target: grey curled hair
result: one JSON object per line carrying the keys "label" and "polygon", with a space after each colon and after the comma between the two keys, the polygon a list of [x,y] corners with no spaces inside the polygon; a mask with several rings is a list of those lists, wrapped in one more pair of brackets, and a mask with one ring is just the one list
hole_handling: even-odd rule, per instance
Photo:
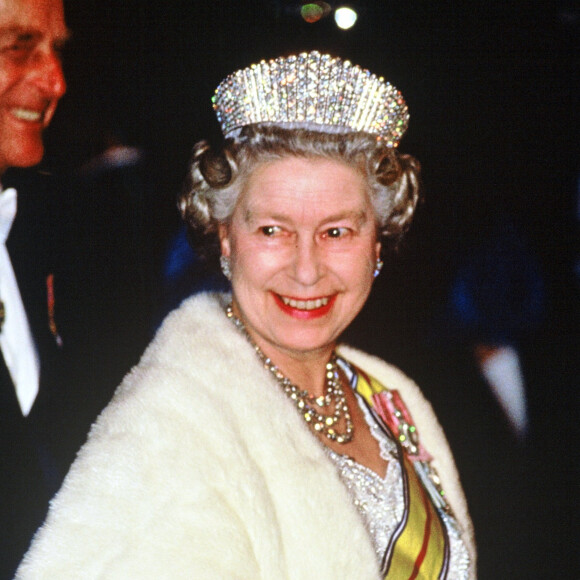
{"label": "grey curled hair", "polygon": [[314,159],[319,158],[339,161],[363,173],[368,183],[371,202],[374,208],[378,233],[384,245],[391,247],[396,246],[411,224],[420,196],[420,163],[414,158],[386,145],[375,137],[364,133],[331,134],[302,129],[285,129],[275,126],[245,126],[238,136],[226,140],[222,147],[214,148],[206,140],[195,144],[186,181],[178,202],[181,214],[188,226],[189,234],[201,255],[209,256],[216,250],[218,225],[229,220],[248,176],[258,164],[281,159],[287,155]]}

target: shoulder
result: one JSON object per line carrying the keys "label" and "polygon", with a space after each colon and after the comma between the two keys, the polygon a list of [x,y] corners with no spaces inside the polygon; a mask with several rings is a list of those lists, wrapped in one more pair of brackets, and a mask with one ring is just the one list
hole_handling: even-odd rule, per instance
{"label": "shoulder", "polygon": [[[229,478],[237,478],[241,468],[230,456],[239,451],[230,425],[221,415],[228,415],[227,401],[215,384],[219,384],[219,371],[199,363],[207,354],[212,338],[208,326],[220,323],[219,301],[208,296],[189,300],[166,320],[140,362],[127,376],[93,426],[87,442],[80,451],[59,492],[52,501],[48,518],[38,533],[18,577],[72,577],[71,570],[82,569],[85,577],[98,577],[106,565],[123,572],[119,577],[157,577],[179,573],[184,569],[200,570],[209,554],[202,554],[202,543],[190,539],[206,537],[205,547],[234,543],[245,553],[252,552],[233,512]],[[241,568],[252,570],[253,562],[248,560]],[[243,577],[256,577],[249,572]],[[171,553],[170,559],[160,556]]]}
{"label": "shoulder", "polygon": [[[221,395],[220,390],[216,385],[227,376],[232,376],[235,371],[234,355],[238,341],[242,348],[246,343],[223,314],[223,304],[227,297],[216,294],[203,294],[190,298],[168,315],[137,365],[127,374],[101,418],[100,424],[119,413],[131,412],[134,407],[141,407],[145,412],[149,409],[156,415],[160,409],[176,411],[182,406],[184,411],[200,404],[204,398],[213,395],[218,399]],[[212,364],[216,360],[225,360],[223,365]]]}

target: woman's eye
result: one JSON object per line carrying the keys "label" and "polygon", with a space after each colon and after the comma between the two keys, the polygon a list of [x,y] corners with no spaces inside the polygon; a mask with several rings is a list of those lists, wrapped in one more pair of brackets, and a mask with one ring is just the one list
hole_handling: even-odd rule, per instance
{"label": "woman's eye", "polygon": [[261,228],[261,232],[266,236],[270,237],[275,235],[278,234],[281,230],[282,229],[278,226],[265,226]]}
{"label": "woman's eye", "polygon": [[327,238],[339,238],[343,237],[349,233],[349,229],[345,227],[334,227],[329,229],[328,229],[325,234]]}

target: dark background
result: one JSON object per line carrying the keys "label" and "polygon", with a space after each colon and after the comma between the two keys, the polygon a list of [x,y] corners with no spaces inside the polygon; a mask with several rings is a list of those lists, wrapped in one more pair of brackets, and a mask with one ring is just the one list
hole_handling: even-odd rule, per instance
{"label": "dark background", "polygon": [[102,129],[113,129],[129,143],[143,148],[147,155],[148,207],[158,219],[151,225],[161,244],[169,227],[177,222],[174,199],[180,188],[193,144],[201,138],[215,137],[219,131],[209,102],[216,86],[227,74],[252,62],[309,49],[327,50],[386,77],[404,93],[411,113],[410,128],[400,148],[418,157],[423,164],[426,197],[407,245],[419,245],[420,275],[433,290],[445,286],[441,273],[450,270],[457,243],[474,232],[489,215],[508,213],[538,256],[558,299],[572,305],[572,268],[577,256],[578,176],[578,7],[568,0],[536,1],[402,2],[371,0],[357,2],[360,19],[351,31],[338,30],[331,16],[309,25],[298,16],[299,3],[283,0],[194,2],[190,0],[77,0],[66,3],[67,18],[74,35],[64,58],[69,87],[49,133],[47,163],[59,168],[79,165],[102,147]]}
{"label": "dark background", "polygon": [[[193,144],[202,138],[217,138],[219,131],[210,104],[214,88],[228,73],[254,62],[312,48],[333,53],[382,75],[403,92],[410,109],[412,123],[399,149],[421,159],[426,197],[396,262],[387,265],[369,302],[348,338],[362,347],[396,363],[420,383],[434,405],[453,446],[475,520],[482,563],[480,578],[530,578],[573,577],[572,568],[577,562],[577,509],[575,455],[577,386],[578,256],[578,38],[580,13],[574,1],[409,1],[369,0],[352,3],[359,9],[359,19],[352,31],[338,31],[331,17],[310,25],[299,18],[299,2],[275,0],[201,2],[197,0],[71,0],[65,3],[73,38],[64,55],[69,88],[47,136],[46,166],[55,173],[73,171],[102,149],[104,131],[111,130],[146,153],[140,207],[149,217],[151,262],[154,270],[178,221],[175,203]],[[498,219],[512,222],[540,266],[547,292],[542,319],[520,344],[535,429],[525,447],[507,442],[491,420],[474,431],[477,418],[485,414],[475,394],[478,378],[458,337],[446,335],[433,321],[448,292],[450,280],[466,247],[478,242]]]}
{"label": "dark background", "polygon": [[179,187],[193,143],[218,131],[209,100],[223,76],[254,61],[308,49],[327,50],[384,76],[402,91],[409,105],[412,123],[400,149],[416,154],[424,165],[431,219],[432,211],[449,213],[491,207],[511,210],[541,242],[537,249],[544,255],[557,251],[571,252],[562,242],[573,220],[577,175],[578,9],[564,1],[513,1],[426,2],[360,1],[360,19],[351,31],[339,31],[330,16],[315,24],[306,24],[297,13],[298,3],[280,0],[194,2],[190,0],[77,0],[66,3],[67,19],[74,35],[64,59],[70,90],[61,105],[51,131],[50,151],[60,163],[79,163],[95,146],[95,139],[104,124],[123,132],[127,140],[147,150],[161,196],[170,199]]}

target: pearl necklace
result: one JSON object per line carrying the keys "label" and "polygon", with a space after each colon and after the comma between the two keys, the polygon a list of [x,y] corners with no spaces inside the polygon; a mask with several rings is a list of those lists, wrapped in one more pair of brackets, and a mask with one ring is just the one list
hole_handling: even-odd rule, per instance
{"label": "pearl necklace", "polygon": [[[323,434],[330,440],[340,444],[344,444],[352,441],[354,429],[350,412],[342,386],[335,352],[326,365],[326,386],[324,395],[314,398],[307,390],[303,390],[291,382],[273,362],[262,351],[254,342],[249,335],[242,321],[236,317],[230,303],[226,310],[226,315],[247,338],[266,369],[270,371],[287,396],[294,402],[296,407],[308,425],[314,432]],[[344,431],[340,431],[336,428],[342,419],[344,423]]]}

